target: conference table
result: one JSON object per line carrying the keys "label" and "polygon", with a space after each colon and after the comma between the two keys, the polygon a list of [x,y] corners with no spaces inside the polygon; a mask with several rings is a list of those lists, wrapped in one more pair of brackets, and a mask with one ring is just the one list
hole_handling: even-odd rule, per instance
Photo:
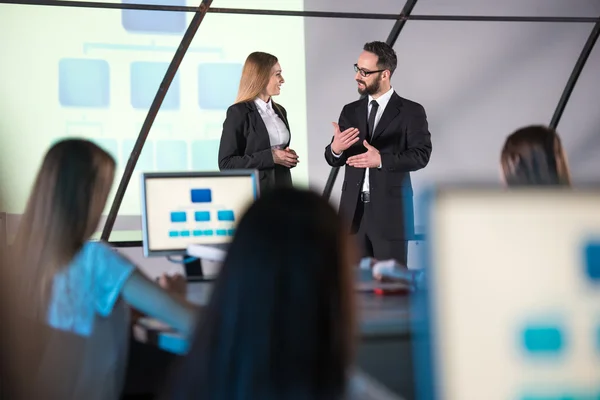
{"label": "conference table", "polygon": [[[409,293],[389,295],[380,295],[368,289],[370,278],[369,271],[357,271],[357,285],[362,284],[362,288],[357,291],[357,306],[359,329],[359,339],[357,351],[356,364],[360,369],[395,393],[407,399],[414,398],[414,384],[413,361],[411,341],[411,327],[414,321],[422,316],[411,315]],[[156,321],[141,318],[134,325],[134,338],[140,342],[154,345],[163,350],[176,354],[186,354],[189,343],[179,335]],[[188,300],[198,305],[207,305],[212,289],[212,282],[194,282],[188,284]]]}

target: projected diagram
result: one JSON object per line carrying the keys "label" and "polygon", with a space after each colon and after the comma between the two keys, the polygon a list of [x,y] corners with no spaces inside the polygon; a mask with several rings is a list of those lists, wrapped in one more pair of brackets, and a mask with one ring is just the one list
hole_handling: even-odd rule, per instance
{"label": "projected diagram", "polygon": [[[142,121],[155,96],[180,39],[187,26],[186,12],[121,10],[121,24],[126,36],[117,43],[83,43],[83,55],[60,58],[58,62],[58,101],[63,110],[68,110],[65,122],[67,136],[82,136],[93,140],[112,154],[122,168],[129,157]],[[225,59],[224,48],[191,46],[164,99],[159,114],[160,121],[155,124],[139,158],[136,169],[140,171],[193,170],[218,170],[217,154],[224,112],[235,99],[242,67],[240,62]],[[126,110],[128,125],[107,122],[107,109]],[[154,4],[185,5],[185,0],[146,0],[141,3]],[[182,120],[196,119],[192,127],[182,126]],[[124,138],[124,129],[129,138]],[[159,42],[171,42],[166,45]]]}
{"label": "projected diagram", "polygon": [[190,196],[191,205],[182,207],[170,212],[170,216],[164,216],[170,218],[170,228],[168,234],[170,238],[188,237],[193,236],[197,237],[204,236],[233,236],[235,232],[234,226],[235,222],[235,214],[233,210],[218,205],[213,203],[212,194],[211,189],[190,189]]}

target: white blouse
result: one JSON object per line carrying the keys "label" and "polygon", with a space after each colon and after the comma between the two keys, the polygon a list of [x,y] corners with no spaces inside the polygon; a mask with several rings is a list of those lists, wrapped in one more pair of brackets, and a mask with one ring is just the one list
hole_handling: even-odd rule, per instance
{"label": "white blouse", "polygon": [[271,147],[281,148],[289,142],[290,138],[290,133],[284,122],[273,109],[271,98],[268,102],[264,102],[261,98],[256,98],[254,101],[258,108],[259,113],[268,131]]}

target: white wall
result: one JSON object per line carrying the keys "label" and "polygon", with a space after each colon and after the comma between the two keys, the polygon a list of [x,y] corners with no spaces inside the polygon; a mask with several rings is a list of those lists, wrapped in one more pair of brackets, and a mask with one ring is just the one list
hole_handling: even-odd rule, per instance
{"label": "white wall", "polygon": [[[594,24],[559,23],[408,21],[394,47],[398,55],[398,68],[392,80],[395,89],[400,95],[421,103],[426,109],[432,135],[433,149],[430,164],[423,170],[413,174],[413,184],[417,194],[428,184],[447,181],[470,180],[497,182],[499,175],[498,161],[500,149],[506,136],[521,126],[536,123],[548,124],[578,56]],[[331,121],[336,121],[343,105],[357,99],[352,67],[365,41],[385,40],[393,25],[391,21],[306,18],[305,23],[307,53],[309,154],[311,184],[317,190],[322,190],[330,170],[323,158],[323,150],[331,138]],[[598,44],[584,71],[558,128],[570,158],[575,181],[597,179],[600,174],[600,157],[593,157],[600,149],[600,115],[597,111],[600,98],[600,48]],[[419,0],[412,14],[566,16],[600,16],[600,2],[596,0]],[[351,4],[343,0],[328,0],[326,10],[365,11],[388,13],[399,12],[405,2],[378,0]],[[306,0],[306,10],[321,10],[325,8],[321,0]],[[343,176],[341,172],[331,199],[338,202]],[[416,226],[420,225],[417,209]]]}

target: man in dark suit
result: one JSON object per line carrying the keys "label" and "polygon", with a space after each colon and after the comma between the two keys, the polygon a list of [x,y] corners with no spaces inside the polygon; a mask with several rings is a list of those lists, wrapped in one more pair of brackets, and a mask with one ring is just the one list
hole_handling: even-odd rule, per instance
{"label": "man in dark suit", "polygon": [[346,166],[339,212],[351,225],[351,232],[356,235],[365,257],[373,257],[377,259],[395,259],[406,266],[407,260],[407,241],[414,233],[414,224],[410,172],[424,168],[429,162],[432,147],[425,110],[421,105],[398,96],[391,85],[390,79],[397,65],[397,57],[393,49],[384,42],[372,42],[366,44],[355,65],[356,78],[361,99],[344,106],[338,124],[334,123],[334,135],[332,141],[325,149],[325,158],[330,165],[336,167]]}

